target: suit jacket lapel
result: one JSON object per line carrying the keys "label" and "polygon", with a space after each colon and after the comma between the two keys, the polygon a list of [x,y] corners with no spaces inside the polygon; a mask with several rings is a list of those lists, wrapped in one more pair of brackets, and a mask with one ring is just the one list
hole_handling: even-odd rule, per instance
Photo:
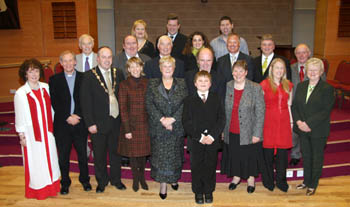
{"label": "suit jacket lapel", "polygon": [[93,53],[93,58],[92,63],[93,65],[91,67],[97,66],[97,54],[95,53]]}
{"label": "suit jacket lapel", "polygon": [[[322,83],[323,85],[321,78],[318,82],[310,95],[308,100],[307,103],[308,104],[313,101],[314,97],[317,96],[318,90],[320,90],[321,86],[322,88]],[[307,94],[308,87],[307,86],[306,93]],[[306,101],[306,96],[305,99]]]}

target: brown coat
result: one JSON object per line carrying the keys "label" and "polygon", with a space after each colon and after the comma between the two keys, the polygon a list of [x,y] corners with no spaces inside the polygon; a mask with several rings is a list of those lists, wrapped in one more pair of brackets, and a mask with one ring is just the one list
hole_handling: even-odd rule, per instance
{"label": "brown coat", "polygon": [[[121,83],[119,87],[118,102],[119,102],[121,119],[122,123],[120,132],[118,148],[118,153],[124,156],[131,157],[140,157],[150,155],[150,139],[148,131],[148,119],[146,111],[145,102],[145,97],[147,86],[148,80],[143,77],[138,81],[131,77],[126,78],[128,79]],[[125,133],[132,133],[132,139],[125,138]]]}

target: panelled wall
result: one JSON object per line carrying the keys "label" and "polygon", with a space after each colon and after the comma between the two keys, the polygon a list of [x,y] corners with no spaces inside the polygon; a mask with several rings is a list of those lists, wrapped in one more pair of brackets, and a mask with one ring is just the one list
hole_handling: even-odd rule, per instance
{"label": "panelled wall", "polygon": [[[40,60],[51,60],[51,68],[58,62],[58,57],[61,52],[68,49],[73,51],[79,54],[78,37],[82,34],[89,33],[97,40],[97,25],[96,0],[18,0],[18,9],[21,29],[17,30],[0,30],[0,64],[5,64],[21,62],[26,59],[34,57]],[[52,2],[75,2],[76,12],[77,34],[77,38],[70,39],[54,39],[52,10],[51,5]],[[18,68],[9,68],[7,69],[0,69],[0,101],[11,100],[13,95],[10,93],[10,89],[17,89],[20,85],[18,79]],[[97,41],[95,41],[95,48],[97,48]]]}
{"label": "panelled wall", "polygon": [[239,34],[247,40],[249,49],[254,57],[259,54],[258,48],[260,43],[256,36],[260,36],[265,33],[271,33],[273,34],[277,44],[284,45],[292,45],[292,23],[293,1],[289,0],[208,0],[207,3],[201,3],[201,0],[136,0],[132,1],[126,0],[114,0],[115,10],[116,38],[116,51],[121,51],[122,47],[122,40],[125,35],[129,34],[134,21],[138,19],[144,19],[148,25],[147,29],[150,41],[155,42],[156,37],[165,33],[166,19],[168,13],[173,12],[179,15],[181,26],[181,32],[188,35],[197,30],[205,33],[210,40],[219,35],[219,21],[220,17],[226,15],[231,17],[235,24],[235,32]]}
{"label": "panelled wall", "polygon": [[339,12],[340,0],[317,0],[316,16],[315,31],[315,42],[314,55],[317,57],[325,57],[329,60],[330,66],[330,70],[327,76],[328,79],[333,79],[335,75],[338,64],[343,60],[350,61],[350,37],[338,37],[337,33],[338,31]]}

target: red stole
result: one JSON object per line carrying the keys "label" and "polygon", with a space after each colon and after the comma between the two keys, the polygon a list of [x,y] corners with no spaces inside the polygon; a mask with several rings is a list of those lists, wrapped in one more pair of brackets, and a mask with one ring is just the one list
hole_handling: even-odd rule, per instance
{"label": "red stole", "polygon": [[[42,138],[41,131],[40,133],[40,128],[38,119],[37,106],[34,99],[28,93],[27,96],[28,101],[30,110],[33,128],[34,132],[35,140],[39,142],[41,142]],[[53,132],[52,112],[51,111],[51,102],[50,97],[46,90],[42,89],[45,102],[45,106],[46,110],[47,118],[48,131]],[[39,89],[37,95],[33,89],[33,92],[38,99],[40,104],[40,102],[42,102],[41,94]],[[43,118],[44,118],[45,118],[43,109],[41,112],[43,114]],[[47,120],[43,119],[43,121],[43,122]]]}

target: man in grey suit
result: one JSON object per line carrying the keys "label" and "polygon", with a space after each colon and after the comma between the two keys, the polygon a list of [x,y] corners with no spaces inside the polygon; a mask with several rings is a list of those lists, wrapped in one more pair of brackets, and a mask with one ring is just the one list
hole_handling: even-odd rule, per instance
{"label": "man in grey suit", "polygon": [[76,56],[76,61],[77,63],[75,69],[80,72],[85,72],[97,66],[97,54],[92,51],[92,50],[94,46],[94,38],[87,34],[84,34],[80,36],[79,41],[79,47],[82,51],[82,53],[77,55]]}
{"label": "man in grey suit", "polygon": [[124,38],[123,43],[123,48],[124,50],[116,56],[113,57],[113,62],[112,67],[118,68],[122,70],[124,75],[125,80],[126,79],[128,74],[127,69],[125,66],[127,61],[132,57],[137,57],[141,59],[144,63],[149,60],[151,59],[151,58],[144,54],[138,53],[138,43],[136,37],[135,37],[131,35],[128,35]]}
{"label": "man in grey suit", "polygon": [[[308,79],[306,75],[305,66],[305,64],[310,57],[311,56],[311,52],[309,48],[306,44],[299,44],[295,49],[295,55],[297,59],[297,62],[291,65],[291,74],[292,82],[294,86],[293,95],[293,99],[295,96],[295,90],[298,84],[303,81]],[[296,134],[293,130],[293,137],[292,135],[293,143],[293,147],[291,151],[291,159],[289,165],[294,166],[298,164],[301,158],[300,144],[300,140],[298,134]],[[326,77],[324,72],[320,79],[326,80]]]}

